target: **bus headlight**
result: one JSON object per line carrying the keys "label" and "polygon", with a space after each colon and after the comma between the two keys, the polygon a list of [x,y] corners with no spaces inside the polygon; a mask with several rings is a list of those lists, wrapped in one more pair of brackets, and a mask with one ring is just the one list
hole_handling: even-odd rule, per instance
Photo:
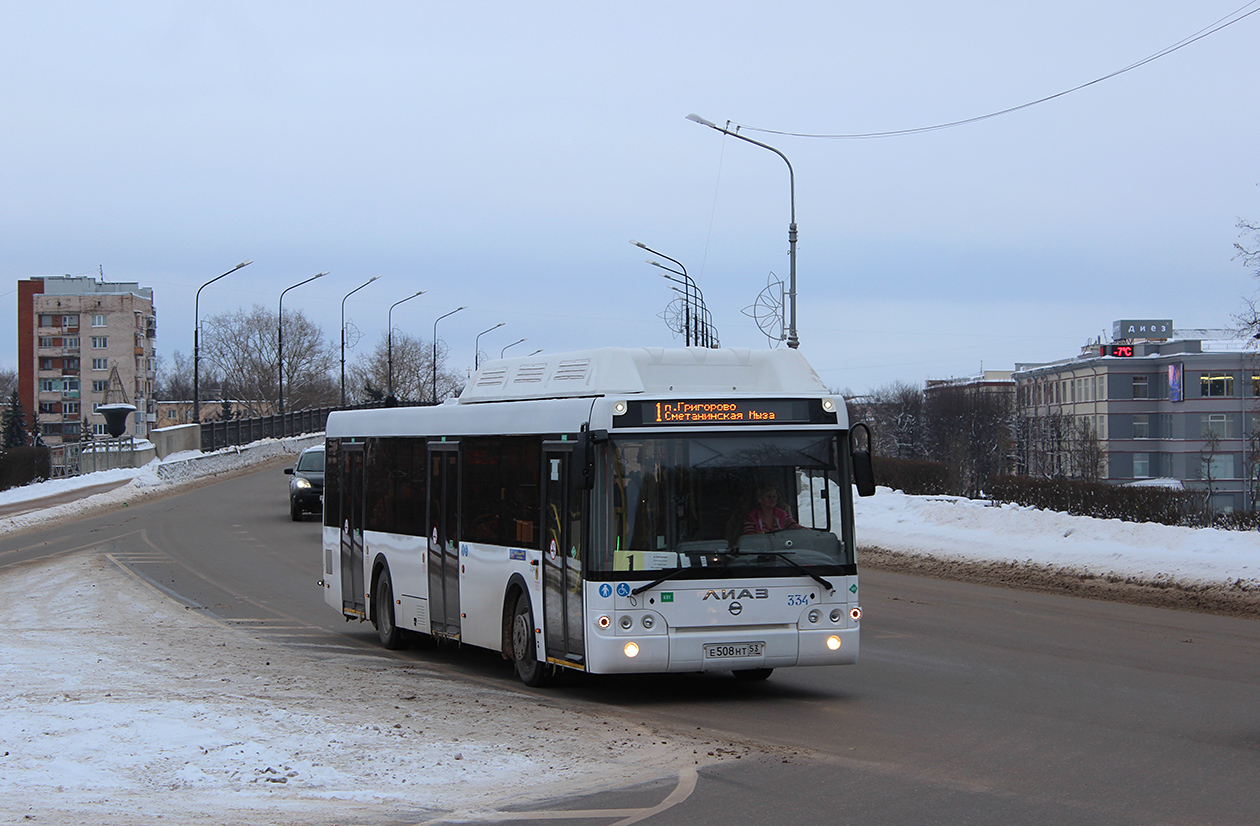
{"label": "bus headlight", "polygon": [[812,624],[816,624],[820,620],[821,616],[820,610],[813,609],[808,612],[807,619]]}
{"label": "bus headlight", "polygon": [[838,650],[841,646],[841,640],[839,636],[835,635],[831,635],[826,639],[826,644],[829,649],[833,651]]}
{"label": "bus headlight", "polygon": [[639,652],[639,645],[635,642],[632,641],[625,644],[624,649],[625,656],[629,658],[633,658],[637,656]]}
{"label": "bus headlight", "polygon": [[654,627],[655,621],[651,615],[644,615],[642,619],[642,624],[645,629],[650,629]]}
{"label": "bus headlight", "polygon": [[619,621],[620,625],[623,630],[629,630],[633,623],[633,618],[628,615],[623,615]]}
{"label": "bus headlight", "polygon": [[829,617],[832,623],[836,623],[840,622],[843,617],[843,611],[839,608],[834,608],[830,613]]}

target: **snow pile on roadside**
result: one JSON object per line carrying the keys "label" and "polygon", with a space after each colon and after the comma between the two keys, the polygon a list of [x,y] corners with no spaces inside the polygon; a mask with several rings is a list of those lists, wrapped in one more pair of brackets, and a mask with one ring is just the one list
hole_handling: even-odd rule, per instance
{"label": "snow pile on roadside", "polygon": [[0,505],[36,501],[111,482],[124,482],[120,487],[73,501],[0,519],[0,534],[82,515],[95,510],[113,507],[199,480],[244,469],[283,457],[295,455],[305,448],[323,441],[322,433],[304,436],[261,440],[246,446],[225,448],[214,452],[184,451],[161,460],[154,460],[139,468],[121,468],[36,483],[0,492]]}
{"label": "snow pile on roadside", "polygon": [[466,816],[577,790],[668,777],[688,767],[749,752],[741,747],[658,731],[604,714],[558,708],[540,698],[432,676],[401,661],[331,651],[315,655],[258,639],[192,612],[132,579],[102,555],[78,555],[0,578],[0,624],[6,631],[0,654],[0,750],[0,821],[98,825],[158,821],[226,824],[422,821],[443,810]]}
{"label": "snow pile on roadside", "polygon": [[859,546],[872,546],[893,552],[972,561],[1031,564],[1082,571],[1102,577],[1127,578],[1152,583],[1176,583],[1260,590],[1260,532],[1189,528],[1075,516],[1011,504],[995,506],[985,502],[947,496],[910,496],[881,487],[873,497],[855,498],[856,533]]}

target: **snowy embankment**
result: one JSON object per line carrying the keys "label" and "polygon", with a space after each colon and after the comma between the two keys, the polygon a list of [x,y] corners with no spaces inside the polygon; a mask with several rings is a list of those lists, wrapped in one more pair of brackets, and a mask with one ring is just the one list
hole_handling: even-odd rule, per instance
{"label": "snowy embankment", "polygon": [[1256,612],[1260,605],[1260,532],[1189,528],[1074,516],[1010,504],[998,505],[949,496],[910,496],[881,487],[874,497],[856,499],[856,529],[861,561],[885,567],[1050,590],[1057,590],[1157,604],[1235,612]]}

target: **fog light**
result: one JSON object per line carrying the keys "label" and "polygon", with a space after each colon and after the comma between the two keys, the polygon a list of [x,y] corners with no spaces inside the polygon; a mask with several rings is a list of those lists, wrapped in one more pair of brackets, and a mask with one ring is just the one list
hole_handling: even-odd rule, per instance
{"label": "fog light", "polygon": [[809,612],[807,616],[810,623],[817,623],[821,616],[820,610],[814,609]]}
{"label": "fog light", "polygon": [[854,606],[850,611],[850,617],[855,621],[859,621],[862,615],[862,610],[858,607]]}
{"label": "fog light", "polygon": [[621,628],[625,630],[629,630],[633,624],[633,620],[631,616],[627,615],[623,615],[619,621]]}
{"label": "fog light", "polygon": [[628,642],[624,647],[624,652],[627,657],[632,658],[636,657],[639,652],[639,645],[635,642]]}
{"label": "fog light", "polygon": [[830,619],[833,623],[840,622],[843,617],[843,612],[840,608],[836,608],[831,611],[829,615]]}
{"label": "fog light", "polygon": [[609,617],[605,615],[599,617],[597,621],[599,628],[603,629],[607,629],[610,625],[611,621]]}
{"label": "fog light", "polygon": [[833,651],[838,650],[841,646],[841,639],[835,635],[831,635],[826,639],[826,644],[829,649]]}
{"label": "fog light", "polygon": [[654,627],[655,621],[651,615],[644,615],[642,619],[642,624],[645,629],[650,629]]}

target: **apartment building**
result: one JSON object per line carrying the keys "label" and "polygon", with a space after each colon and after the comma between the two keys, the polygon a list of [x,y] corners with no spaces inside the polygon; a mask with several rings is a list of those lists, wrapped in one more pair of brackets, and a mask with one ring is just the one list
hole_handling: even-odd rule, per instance
{"label": "apartment building", "polygon": [[1209,491],[1214,508],[1222,512],[1255,508],[1259,467],[1257,415],[1260,411],[1260,362],[1251,339],[1239,339],[1233,330],[1175,329],[1171,319],[1115,321],[1110,341],[1092,341],[1074,357],[1050,363],[1015,365],[1019,472],[1035,475],[1095,478],[1119,483],[1172,484]]}
{"label": "apartment building", "polygon": [[[52,445],[80,441],[85,426],[93,437],[106,437],[105,420],[95,409],[106,402],[127,401],[138,409],[129,419],[127,433],[143,439],[156,418],[152,397],[155,374],[156,313],[151,289],[132,282],[109,282],[88,277],[66,276],[42,276],[18,281],[18,384],[21,401],[45,443]],[[111,376],[116,368],[118,381],[111,389]]]}

